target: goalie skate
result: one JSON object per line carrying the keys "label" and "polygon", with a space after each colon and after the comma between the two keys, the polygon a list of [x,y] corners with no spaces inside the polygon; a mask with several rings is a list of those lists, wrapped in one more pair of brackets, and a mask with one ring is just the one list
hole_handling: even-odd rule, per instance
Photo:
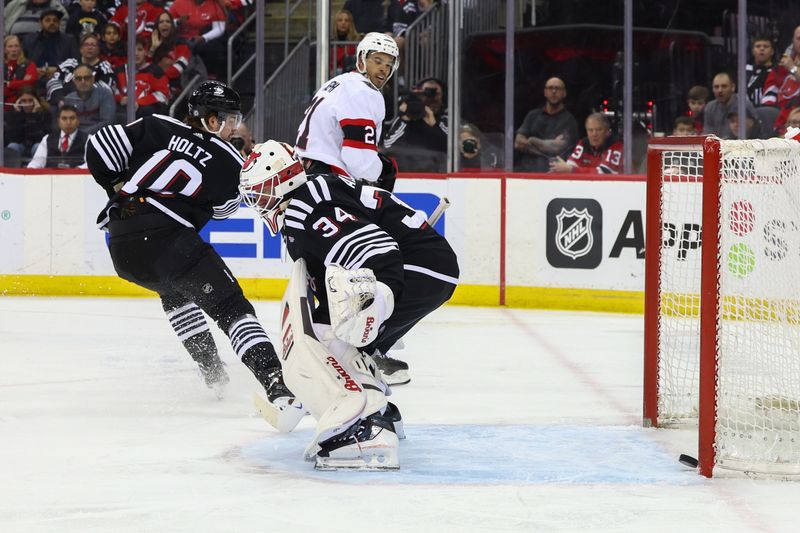
{"label": "goalie skate", "polygon": [[345,470],[374,471],[399,470],[398,447],[399,442],[392,420],[379,414],[374,414],[357,422],[345,432],[320,443],[315,462],[315,469],[324,471]]}

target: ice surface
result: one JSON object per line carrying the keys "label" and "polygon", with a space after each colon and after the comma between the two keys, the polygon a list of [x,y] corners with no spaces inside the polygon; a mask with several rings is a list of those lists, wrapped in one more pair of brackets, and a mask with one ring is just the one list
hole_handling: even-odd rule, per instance
{"label": "ice surface", "polygon": [[[677,462],[679,453],[696,453],[695,439],[690,431],[641,429],[642,316],[631,316],[447,306],[424,321],[405,339],[406,349],[395,354],[411,363],[412,384],[395,388],[393,399],[404,415],[408,440],[401,442],[401,471],[380,473],[316,472],[301,456],[313,428],[308,416],[292,435],[276,434],[256,413],[249,400],[257,384],[218,331],[214,331],[232,379],[226,398],[220,402],[205,388],[192,360],[182,351],[156,299],[0,298],[0,532],[32,532],[467,531],[796,531],[800,484],[750,479],[703,479]],[[256,309],[269,333],[275,337],[278,302],[256,302]]]}

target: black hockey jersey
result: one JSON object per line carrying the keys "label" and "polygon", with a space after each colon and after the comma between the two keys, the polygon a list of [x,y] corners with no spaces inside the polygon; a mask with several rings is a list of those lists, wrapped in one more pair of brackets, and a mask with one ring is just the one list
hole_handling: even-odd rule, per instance
{"label": "black hockey jersey", "polygon": [[[194,128],[167,116],[153,115],[135,121],[125,126],[108,125],[89,138],[86,151],[86,162],[94,178],[109,194],[111,199],[98,218],[99,227],[105,227],[121,199],[132,196],[143,197],[146,202],[185,226],[199,230],[212,218],[223,219],[232,215],[239,207],[240,199],[238,190],[239,174],[243,160],[231,144],[210,133]],[[115,195],[113,185],[121,182],[125,183]]]}
{"label": "black hockey jersey", "polygon": [[427,224],[425,215],[411,208],[391,193],[362,181],[334,174],[310,175],[308,182],[294,191],[284,215],[282,231],[289,254],[295,260],[302,258],[306,261],[312,289],[322,309],[328,309],[324,281],[326,265],[337,264],[347,269],[371,268],[379,281],[386,283],[398,300],[404,292],[404,271],[415,271],[452,284],[457,284],[459,272],[455,254],[446,239]]}

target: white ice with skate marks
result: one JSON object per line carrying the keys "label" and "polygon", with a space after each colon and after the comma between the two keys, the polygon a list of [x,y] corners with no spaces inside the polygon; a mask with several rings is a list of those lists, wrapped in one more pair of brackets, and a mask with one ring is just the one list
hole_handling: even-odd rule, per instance
{"label": "white ice with skate marks", "polygon": [[241,449],[241,458],[248,463],[266,470],[342,483],[423,484],[596,484],[688,484],[701,482],[699,477],[687,475],[687,471],[676,466],[675,456],[656,446],[641,427],[524,426],[480,425],[447,425],[437,426],[405,425],[407,439],[400,442],[400,470],[391,472],[317,471],[311,462],[302,462],[302,450],[312,436],[312,431],[303,430],[264,439]]}
{"label": "white ice with skate marks", "polygon": [[[256,382],[212,324],[231,379],[224,401],[216,400],[181,347],[155,299],[27,298],[0,297],[0,533],[54,533],[204,533],[264,531],[498,532],[503,531],[715,532],[796,531],[800,484],[725,478],[706,481],[676,461],[680,453],[696,454],[696,440],[690,432],[641,429],[642,316],[447,307],[427,318],[406,337],[406,349],[396,354],[411,364],[411,385],[395,388],[391,399],[401,409],[409,439],[400,442],[400,472],[317,472],[301,458],[314,424],[306,416],[295,434],[283,435],[270,428],[251,405]],[[276,338],[278,302],[254,302],[257,313],[271,337]]]}

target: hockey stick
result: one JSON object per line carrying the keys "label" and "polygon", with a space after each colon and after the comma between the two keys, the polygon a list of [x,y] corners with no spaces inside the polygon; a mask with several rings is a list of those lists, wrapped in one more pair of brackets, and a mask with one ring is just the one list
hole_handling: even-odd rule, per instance
{"label": "hockey stick", "polygon": [[438,221],[444,213],[444,211],[450,207],[451,203],[447,197],[441,197],[439,203],[434,211],[427,220],[428,226],[434,226]]}
{"label": "hockey stick", "polygon": [[280,432],[285,433],[291,432],[305,415],[305,410],[298,402],[279,407],[262,398],[258,393],[253,393],[253,402],[259,413],[266,421]]}

